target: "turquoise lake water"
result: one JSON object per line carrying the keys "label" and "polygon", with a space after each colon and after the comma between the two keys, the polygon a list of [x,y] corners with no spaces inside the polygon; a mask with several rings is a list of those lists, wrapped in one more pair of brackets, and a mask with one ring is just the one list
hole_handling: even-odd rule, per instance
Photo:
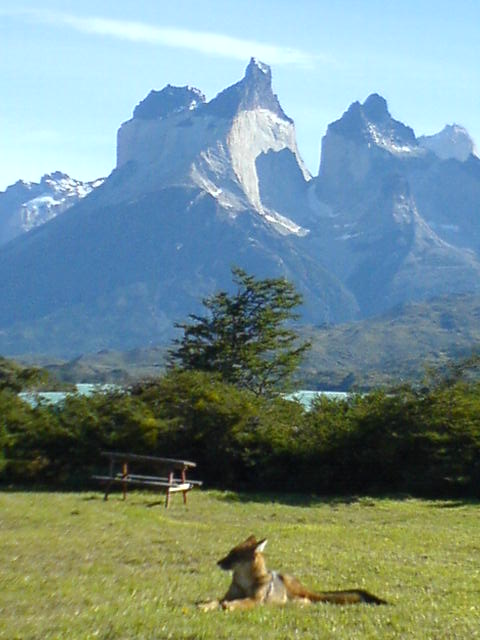
{"label": "turquoise lake water", "polygon": [[[110,391],[119,388],[114,385],[107,385],[89,384],[86,383],[82,384],[77,384],[75,392],[22,392],[18,395],[32,406],[36,406],[40,403],[54,405],[61,403],[67,396],[75,393],[85,396],[89,396],[98,391]],[[349,395],[344,392],[321,391],[305,390],[300,390],[285,396],[286,398],[299,401],[305,408],[309,409],[316,398],[320,396],[324,396],[331,399],[344,399]]]}
{"label": "turquoise lake water", "polygon": [[75,385],[77,391],[73,392],[51,392],[47,391],[37,392],[22,392],[18,394],[20,398],[34,407],[41,403],[46,404],[55,405],[60,403],[69,395],[78,394],[84,396],[89,396],[98,391],[110,391],[118,387],[114,385],[104,385],[85,383]]}
{"label": "turquoise lake water", "polygon": [[321,396],[328,397],[326,398],[340,400],[345,399],[348,395],[348,393],[344,392],[322,391],[304,390],[300,390],[285,396],[288,399],[296,400],[302,404],[305,408],[309,409],[312,405],[315,399]]}

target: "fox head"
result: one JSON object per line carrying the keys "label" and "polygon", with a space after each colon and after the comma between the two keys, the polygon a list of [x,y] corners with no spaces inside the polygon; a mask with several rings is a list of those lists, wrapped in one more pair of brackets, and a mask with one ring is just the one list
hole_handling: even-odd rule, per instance
{"label": "fox head", "polygon": [[260,541],[256,540],[255,536],[251,535],[246,540],[235,547],[223,558],[217,563],[220,568],[226,571],[230,570],[234,570],[241,565],[250,564],[256,559],[257,555],[262,553],[267,543],[267,538]]}

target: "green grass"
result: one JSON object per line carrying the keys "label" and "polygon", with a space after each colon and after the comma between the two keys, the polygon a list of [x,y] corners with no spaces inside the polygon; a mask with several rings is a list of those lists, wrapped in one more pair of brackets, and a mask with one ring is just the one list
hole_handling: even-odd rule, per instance
{"label": "green grass", "polygon": [[[305,500],[198,491],[191,493],[187,509],[176,495],[168,511],[161,506],[147,507],[156,497],[146,493],[131,493],[126,503],[114,494],[106,504],[96,492],[75,494],[12,492],[0,493],[0,639],[48,640],[53,639],[153,640],[168,639],[339,639],[408,638],[436,640],[457,638],[463,640],[480,637],[480,511],[479,504],[412,500],[363,499],[348,501]],[[269,538],[266,554],[268,566],[296,574],[309,587],[320,589],[361,587],[387,599],[392,605],[381,607],[362,605],[342,608],[330,605],[266,607],[247,612],[200,612],[194,602],[224,594],[230,577],[215,566],[216,560],[249,534]]]}

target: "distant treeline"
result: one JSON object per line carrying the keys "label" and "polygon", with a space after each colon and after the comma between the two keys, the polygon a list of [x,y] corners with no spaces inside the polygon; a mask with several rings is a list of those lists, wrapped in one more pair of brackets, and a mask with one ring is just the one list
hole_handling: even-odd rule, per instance
{"label": "distant treeline", "polygon": [[342,401],[319,398],[308,412],[300,404],[279,398],[265,399],[221,382],[212,374],[174,371],[156,380],[139,384],[124,392],[100,393],[90,397],[69,396],[62,405],[30,407],[7,387],[0,391],[0,481],[3,487],[30,485],[63,488],[91,487],[90,475],[104,469],[105,461],[99,455],[104,449],[192,459],[198,463],[198,476],[209,486],[250,490],[300,491],[315,494],[396,493],[436,496],[445,495],[480,496],[480,383],[455,381],[420,391],[410,387],[355,396]]}

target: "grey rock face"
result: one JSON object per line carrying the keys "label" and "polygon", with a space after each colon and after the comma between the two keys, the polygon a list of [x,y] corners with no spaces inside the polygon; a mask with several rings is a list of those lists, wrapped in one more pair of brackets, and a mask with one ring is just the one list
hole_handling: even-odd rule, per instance
{"label": "grey rock face", "polygon": [[[174,323],[200,310],[201,298],[230,286],[230,269],[235,264],[260,277],[285,275],[304,295],[303,320],[313,324],[336,323],[376,314],[405,301],[424,300],[438,295],[480,291],[480,226],[478,217],[480,198],[480,161],[472,152],[461,158],[451,143],[417,139],[412,129],[391,116],[385,99],[374,93],[362,103],[356,102],[325,132],[319,176],[311,179],[296,146],[294,123],[284,112],[273,90],[270,68],[252,58],[242,79],[207,103],[198,89],[169,86],[151,93],[135,108],[133,118],[121,125],[117,138],[117,167],[102,185],[80,200],[81,185],[68,187],[77,196],[76,204],[46,224],[38,224],[31,233],[23,233],[0,250],[0,352],[47,351],[71,355],[104,348],[124,349],[171,339]],[[0,226],[14,210],[13,202],[24,203],[41,196],[52,176],[36,187],[19,183],[0,195]],[[464,133],[456,131],[455,140],[466,140]],[[57,175],[57,184],[71,179]]]}
{"label": "grey rock face", "polygon": [[[147,119],[135,117],[122,125],[117,137],[117,168],[121,169],[128,164],[133,168],[129,177],[124,177],[120,191],[116,186],[111,192],[112,199],[127,199],[168,186],[182,186],[197,187],[209,193],[230,216],[234,217],[248,210],[255,210],[261,217],[286,235],[306,233],[299,226],[280,212],[262,202],[260,184],[257,168],[257,159],[264,154],[290,151],[305,181],[311,179],[297,150],[294,123],[284,113],[272,89],[271,68],[252,58],[246,70],[244,78],[224,91],[208,103],[197,102],[194,108],[186,107],[194,94],[184,89],[176,89],[175,107],[163,112],[165,116]],[[157,94],[168,95],[176,88],[168,87]]]}
{"label": "grey rock face", "polygon": [[232,118],[240,111],[246,111],[258,109],[267,109],[272,113],[289,122],[294,123],[285,113],[272,89],[272,76],[270,67],[252,58],[246,69],[245,75],[242,80],[221,92],[218,96],[205,106],[205,111],[222,118]]}
{"label": "grey rock face", "polygon": [[354,102],[340,120],[329,125],[327,134],[335,134],[357,142],[374,145],[392,152],[400,152],[417,144],[413,130],[402,123],[392,118],[389,112],[386,100],[377,94],[371,94],[364,103]]}
{"label": "grey rock face", "polygon": [[322,144],[322,157],[319,176],[315,179],[314,190],[318,211],[323,211],[322,232],[316,234],[317,249],[338,276],[354,294],[364,315],[370,315],[384,310],[399,302],[424,299],[440,294],[479,290],[479,229],[475,212],[480,200],[480,163],[472,155],[467,163],[454,158],[447,160],[431,153],[415,136],[413,130],[390,117],[385,99],[373,94],[362,104],[354,103],[340,120],[330,125]]}
{"label": "grey rock face", "polygon": [[[199,311],[201,298],[219,289],[231,287],[231,267],[236,264],[261,277],[282,275],[293,281],[305,296],[304,317],[315,323],[329,323],[357,317],[357,302],[337,278],[319,264],[296,241],[306,236],[307,230],[287,215],[305,195],[309,176],[298,153],[293,123],[282,111],[272,91],[270,68],[252,59],[242,80],[209,103],[191,104],[198,92],[171,88],[148,96],[133,118],[121,126],[118,136],[118,165],[100,189],[48,224],[38,228],[28,243],[20,238],[0,254],[0,294],[4,302],[0,309],[0,348],[5,354],[12,350],[47,350],[71,354],[105,348],[123,348],[170,339],[175,321],[182,321],[189,313]],[[275,195],[275,186],[286,181],[289,174],[290,207],[283,207],[283,198]]]}

